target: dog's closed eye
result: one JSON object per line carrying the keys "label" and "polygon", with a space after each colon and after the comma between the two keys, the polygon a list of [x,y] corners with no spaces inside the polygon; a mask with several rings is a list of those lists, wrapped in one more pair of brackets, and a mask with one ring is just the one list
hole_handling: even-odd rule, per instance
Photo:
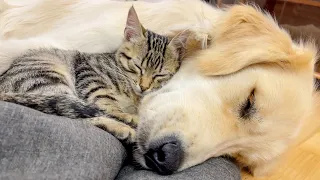
{"label": "dog's closed eye", "polygon": [[246,100],[240,107],[240,116],[241,118],[247,120],[245,119],[250,119],[251,116],[256,112],[255,103],[255,90],[253,89],[250,94]]}

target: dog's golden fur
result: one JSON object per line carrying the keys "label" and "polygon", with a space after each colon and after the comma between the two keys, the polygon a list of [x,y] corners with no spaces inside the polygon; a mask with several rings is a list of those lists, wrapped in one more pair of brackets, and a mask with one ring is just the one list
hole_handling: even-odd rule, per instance
{"label": "dog's golden fur", "polygon": [[[210,7],[199,1],[188,0],[184,2],[169,2],[154,6],[147,3],[136,3],[135,6],[143,24],[154,31],[161,30],[167,34],[178,32],[187,28],[196,33],[196,38],[208,37],[211,43],[208,48],[194,53],[194,51],[205,46],[197,41],[190,42],[189,49],[192,53],[183,63],[181,69],[168,84],[160,90],[145,97],[140,108],[141,121],[137,133],[137,139],[145,139],[144,143],[138,141],[138,148],[134,156],[141,165],[145,166],[142,147],[147,148],[150,142],[167,135],[177,134],[184,146],[185,157],[179,171],[203,162],[209,158],[227,154],[235,158],[241,166],[246,167],[255,175],[265,175],[272,169],[281,155],[289,146],[298,133],[301,124],[312,111],[315,104],[313,96],[313,70],[317,52],[312,43],[293,42],[287,32],[280,28],[272,18],[253,7],[242,5],[234,6],[223,11]],[[68,24],[68,19],[59,21],[60,15],[53,11],[47,17],[44,10],[40,13],[42,20],[46,24],[44,29],[38,25],[33,27],[22,23],[13,14],[19,10],[8,9],[4,14],[2,21],[11,22],[2,32],[2,39],[19,38],[38,36],[48,28],[54,27],[52,23]],[[84,37],[85,41],[77,41],[71,45],[61,40],[55,40],[62,48],[74,48],[82,50],[86,47],[88,51],[100,50],[102,46],[80,46],[91,40],[102,44],[98,39],[102,35],[97,35]],[[249,99],[254,105],[255,111],[247,118],[243,118],[239,113],[242,106]],[[130,5],[126,3],[112,2],[117,12],[109,10],[121,19]],[[63,12],[70,13],[70,17],[86,18],[84,14],[71,13],[70,5],[47,0],[50,3],[61,6]],[[193,11],[201,11],[206,17],[205,28],[193,24],[198,21],[193,16]],[[9,45],[16,48],[25,47],[29,40],[22,42],[1,42],[0,46],[5,49]],[[30,9],[21,11],[34,16],[26,16],[28,22],[37,15]],[[116,34],[122,27],[107,25]],[[72,37],[81,33],[72,31],[68,35],[66,30],[65,37]],[[173,8],[164,12],[159,12],[161,8]],[[63,34],[61,29],[57,28],[53,32]],[[52,33],[46,37],[57,37]],[[95,12],[103,9],[102,4]],[[29,32],[29,28],[35,28],[33,32]],[[151,8],[157,9],[156,14]],[[53,19],[52,22],[44,21]]]}
{"label": "dog's golden fur", "polygon": [[[295,96],[301,96],[309,100],[298,101],[300,108],[302,114],[311,112],[309,108],[311,99],[310,95],[312,91],[313,86],[311,81],[312,77],[314,62],[317,51],[313,43],[298,44],[294,44],[288,34],[277,25],[271,17],[265,16],[252,7],[240,6],[235,6],[228,11],[228,13],[217,27],[212,42],[212,49],[199,54],[196,58],[199,62],[200,71],[204,74],[209,76],[230,74],[248,68],[264,68],[264,76],[268,76],[268,73],[274,74],[274,80],[271,74],[269,78],[265,78],[265,82],[259,88],[259,83],[256,82],[254,86],[259,89],[265,86],[261,91],[271,91],[275,84],[277,76],[284,81],[293,82],[285,88],[277,89],[278,92],[287,91],[292,88],[297,88]],[[284,148],[283,145],[289,145],[285,141],[279,144],[267,144],[281,134],[285,137],[289,139],[299,127],[300,121],[304,116],[293,121],[288,120],[283,127],[276,120],[269,119],[275,123],[268,128],[256,126],[251,131],[267,133],[263,139],[264,143],[254,138],[245,139],[246,145],[237,139],[235,144],[243,144],[234,149],[242,149],[246,146],[250,149],[260,149],[260,156],[246,149],[247,152],[241,152],[234,150],[233,156],[241,163],[246,166],[256,174],[263,174],[269,170],[273,165],[279,152]],[[292,111],[297,104],[292,104],[294,96],[281,96],[282,100],[277,103],[287,107],[285,109],[277,110],[272,107],[268,110],[265,109],[260,112],[262,116],[267,117],[269,113],[274,113],[279,110],[279,115],[287,113],[294,117],[300,115]],[[310,79],[308,84],[301,84],[300,89],[294,78],[303,78]],[[263,101],[265,103],[271,100],[277,101],[275,97],[270,96]],[[248,82],[252,80],[257,81],[256,77],[252,77],[242,80]],[[273,156],[272,153],[271,149],[275,150]],[[264,156],[262,151],[266,151]],[[302,91],[310,91],[307,93]]]}
{"label": "dog's golden fur", "polygon": [[236,6],[227,11],[229,12],[218,25],[212,41],[215,48],[212,50],[202,54],[198,57],[202,71],[205,75],[220,75],[229,74],[254,64],[273,64],[285,68],[284,66],[289,66],[298,70],[305,66],[309,67],[315,63],[309,60],[313,59],[316,50],[313,44],[304,44],[309,47],[294,47],[290,36],[277,25],[271,17],[265,16],[252,7],[240,6]]}

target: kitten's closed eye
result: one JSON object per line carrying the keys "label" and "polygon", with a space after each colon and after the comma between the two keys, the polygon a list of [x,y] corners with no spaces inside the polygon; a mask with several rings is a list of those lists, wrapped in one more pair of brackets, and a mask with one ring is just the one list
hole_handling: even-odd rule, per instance
{"label": "kitten's closed eye", "polygon": [[130,73],[140,73],[140,75],[141,75],[143,71],[142,72],[141,66],[140,68],[138,64],[137,66],[136,60],[131,57],[124,52],[121,52],[120,55],[120,57],[125,58],[123,59],[128,60],[123,62],[123,63],[127,64],[127,66],[126,71]]}
{"label": "kitten's closed eye", "polygon": [[153,74],[153,78],[152,76],[153,80],[158,80],[159,81],[160,80],[164,80],[169,78],[170,76],[170,74],[155,74],[154,76]]}
{"label": "kitten's closed eye", "polygon": [[131,57],[126,54],[122,52],[121,54],[120,52],[120,56],[121,56],[127,59],[127,60],[131,60]]}

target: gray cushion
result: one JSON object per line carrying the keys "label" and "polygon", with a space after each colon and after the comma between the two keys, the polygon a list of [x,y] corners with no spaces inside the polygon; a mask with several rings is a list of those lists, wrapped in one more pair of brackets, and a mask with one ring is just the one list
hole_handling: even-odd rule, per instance
{"label": "gray cushion", "polygon": [[125,157],[125,152],[123,146],[114,137],[102,130],[93,126],[79,121],[48,115],[20,106],[8,103],[0,102],[0,109],[2,109],[0,116],[0,179],[101,179],[114,179],[122,165]]}
{"label": "gray cushion", "polygon": [[[102,180],[114,179],[117,175],[126,157],[124,148],[119,141],[105,131],[83,122],[55,116],[47,115],[31,109],[17,105],[0,101],[0,109],[2,109],[0,116],[0,179],[24,179],[70,179],[85,180],[89,179]],[[130,165],[123,168],[117,178],[118,180],[131,179],[153,179],[157,180],[174,179],[200,179],[204,180],[219,179],[227,180],[240,179],[240,173],[238,168],[229,160],[222,158],[217,158],[209,160],[205,163],[170,176],[161,176],[153,172],[142,170],[135,170]]]}
{"label": "gray cushion", "polygon": [[137,180],[135,179],[144,180],[200,180],[241,180],[239,168],[233,163],[229,160],[224,158],[213,158],[200,165],[190,168],[178,173],[168,176],[162,176],[150,171],[143,170],[137,171],[131,166],[127,166],[122,169],[118,175],[117,180]]}

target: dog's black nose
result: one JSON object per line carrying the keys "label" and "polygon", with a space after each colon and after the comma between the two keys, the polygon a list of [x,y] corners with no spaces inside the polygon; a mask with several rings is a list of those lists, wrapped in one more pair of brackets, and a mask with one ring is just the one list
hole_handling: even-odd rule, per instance
{"label": "dog's black nose", "polygon": [[178,170],[183,158],[183,150],[180,141],[175,137],[169,136],[171,137],[166,137],[156,141],[150,144],[150,147],[148,151],[145,155],[145,157],[146,165],[150,168],[156,171],[160,174],[166,175],[171,174],[177,170]]}

